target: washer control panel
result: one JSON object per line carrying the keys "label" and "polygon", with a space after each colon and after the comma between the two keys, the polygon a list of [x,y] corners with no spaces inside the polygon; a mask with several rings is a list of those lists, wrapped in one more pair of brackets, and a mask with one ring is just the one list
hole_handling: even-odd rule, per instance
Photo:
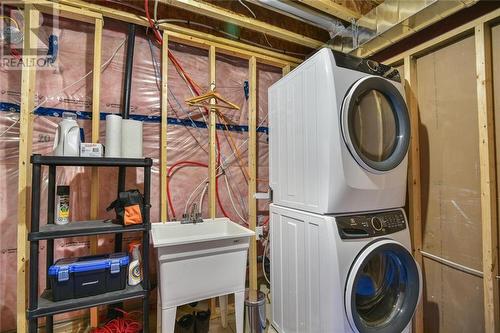
{"label": "washer control panel", "polygon": [[403,230],[407,227],[407,222],[404,213],[400,210],[390,211],[358,215],[340,216],[336,217],[337,228],[341,239],[354,239],[374,237],[386,235]]}

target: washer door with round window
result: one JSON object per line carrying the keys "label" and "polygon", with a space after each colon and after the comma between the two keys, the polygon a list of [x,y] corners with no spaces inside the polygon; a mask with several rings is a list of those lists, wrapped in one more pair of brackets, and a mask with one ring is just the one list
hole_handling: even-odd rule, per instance
{"label": "washer door with round window", "polygon": [[401,244],[392,240],[384,239],[375,242],[366,247],[358,256],[352,266],[347,279],[345,295],[345,302],[346,312],[350,325],[354,332],[361,333],[376,333],[403,332],[411,322],[421,295],[422,281],[420,269],[409,251]]}
{"label": "washer door with round window", "polygon": [[382,173],[396,168],[404,159],[407,153],[410,139],[410,122],[406,102],[398,89],[389,80],[374,76],[368,76],[357,81],[350,89],[343,102],[341,118],[343,137],[351,153],[359,165],[373,173]]}

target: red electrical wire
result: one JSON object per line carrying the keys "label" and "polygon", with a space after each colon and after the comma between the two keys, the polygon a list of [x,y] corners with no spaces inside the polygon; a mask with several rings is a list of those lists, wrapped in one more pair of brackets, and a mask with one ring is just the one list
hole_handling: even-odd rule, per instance
{"label": "red electrical wire", "polygon": [[[178,162],[177,162],[172,165],[167,173],[167,195],[169,206],[171,207],[172,215],[174,219],[176,218],[176,214],[174,208],[171,196],[171,192],[169,191],[169,187],[170,177],[173,173],[173,171],[176,167],[183,166],[192,166],[203,167],[208,168],[208,165],[203,163],[192,161],[180,161]],[[221,209],[221,211],[225,217],[228,217],[227,213],[223,207],[220,198],[218,188],[218,181],[217,180],[216,182],[216,196],[219,208]],[[219,176],[215,177],[218,180]]]}
{"label": "red electrical wire", "polygon": [[114,308],[118,311],[124,314],[124,318],[117,318],[111,320],[102,327],[92,329],[91,333],[137,333],[142,332],[142,325],[135,319],[131,318],[131,313],[140,313],[137,311],[135,311],[128,313],[120,309]]}
{"label": "red electrical wire", "polygon": [[[196,95],[199,96],[201,92],[199,87],[185,71],[181,65],[170,51],[168,51],[168,56],[174,65],[184,76]],[[149,23],[154,33],[155,37],[157,41],[160,45],[163,43],[162,36],[156,27],[155,24],[151,18],[149,12],[149,0],[145,0],[145,13]],[[218,177],[216,177],[216,196],[219,208],[225,217],[229,217],[222,205],[219,194]],[[220,148],[220,143],[218,135],[216,133],[217,159],[217,167],[219,167],[221,159]],[[169,175],[175,165],[185,164],[188,165],[194,165],[201,166],[199,162],[191,161],[180,161],[172,166],[168,173]],[[169,204],[171,208],[173,216],[175,220],[175,211],[171,199],[171,194],[169,188],[167,184],[167,195],[169,199]],[[208,113],[208,111],[205,107],[205,113]]]}
{"label": "red electrical wire", "polygon": [[262,226],[264,226],[268,224],[270,219],[270,217],[267,217],[265,221],[263,222]]}

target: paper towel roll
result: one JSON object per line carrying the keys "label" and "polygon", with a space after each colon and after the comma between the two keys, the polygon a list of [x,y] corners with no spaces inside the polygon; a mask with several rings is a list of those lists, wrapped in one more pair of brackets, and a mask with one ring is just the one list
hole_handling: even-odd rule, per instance
{"label": "paper towel roll", "polygon": [[106,127],[105,150],[105,157],[121,157],[122,123],[122,117],[118,115],[106,115]]}
{"label": "paper towel roll", "polygon": [[122,119],[121,144],[121,156],[125,158],[143,158],[143,122],[129,119]]}

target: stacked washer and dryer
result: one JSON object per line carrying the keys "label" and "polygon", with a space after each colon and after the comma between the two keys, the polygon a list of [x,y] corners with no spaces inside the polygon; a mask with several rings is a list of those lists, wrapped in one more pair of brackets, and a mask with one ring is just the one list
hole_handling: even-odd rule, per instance
{"label": "stacked washer and dryer", "polygon": [[411,242],[406,215],[403,209],[406,194],[407,156],[410,137],[410,123],[399,73],[396,69],[371,61],[335,52],[326,48],[321,50],[275,84],[269,89],[270,165],[270,186],[272,191],[271,218],[271,269],[272,323],[277,332],[390,333],[411,332],[411,321],[422,293],[422,281],[420,269],[411,254]]}

